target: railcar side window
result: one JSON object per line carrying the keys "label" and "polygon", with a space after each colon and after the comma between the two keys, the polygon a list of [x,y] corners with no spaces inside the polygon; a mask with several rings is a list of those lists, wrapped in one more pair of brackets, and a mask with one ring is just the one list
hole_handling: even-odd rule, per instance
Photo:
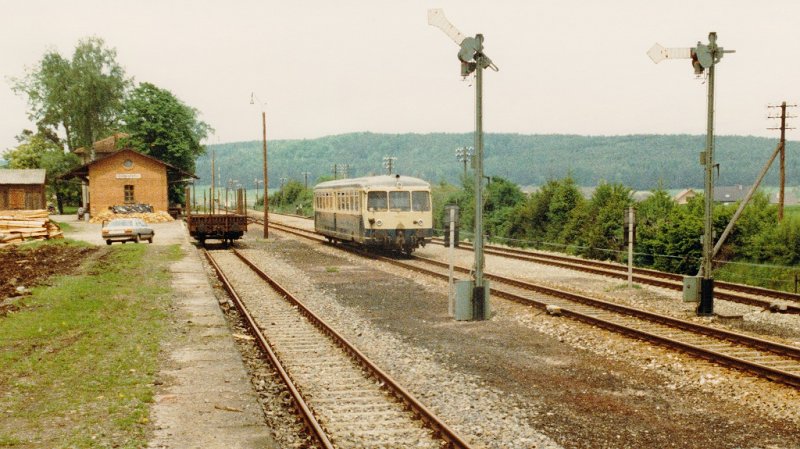
{"label": "railcar side window", "polygon": [[368,192],[368,210],[375,211],[387,211],[387,192],[377,191]]}
{"label": "railcar side window", "polygon": [[389,193],[390,210],[395,211],[409,211],[411,207],[410,204],[410,197],[409,192],[405,191],[393,191]]}
{"label": "railcar side window", "polygon": [[412,211],[430,211],[431,208],[430,203],[430,196],[428,192],[424,191],[412,191]]}

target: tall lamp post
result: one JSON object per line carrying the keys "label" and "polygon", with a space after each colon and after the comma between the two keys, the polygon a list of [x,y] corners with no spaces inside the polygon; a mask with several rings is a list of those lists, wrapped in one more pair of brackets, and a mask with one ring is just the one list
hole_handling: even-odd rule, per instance
{"label": "tall lamp post", "polygon": [[472,147],[460,147],[455,150],[456,157],[458,161],[463,163],[464,176],[465,180],[467,176],[467,164],[473,156],[474,150]]}
{"label": "tall lamp post", "polygon": [[264,203],[263,218],[264,223],[263,228],[263,238],[268,239],[268,182],[267,159],[266,123],[264,103],[253,93],[251,91],[251,96],[250,105],[255,104],[255,100],[257,100],[261,106],[262,120],[263,142],[263,189],[264,187],[263,196]]}
{"label": "tall lamp post", "polygon": [[465,77],[470,75],[474,70],[476,78],[475,105],[475,157],[474,161],[475,175],[475,224],[474,249],[475,258],[474,275],[474,286],[472,294],[472,320],[483,320],[488,318],[489,310],[483,273],[484,264],[483,245],[483,141],[482,118],[482,97],[483,69],[488,68],[499,71],[491,60],[483,51],[483,34],[478,34],[474,37],[468,37],[458,31],[446,18],[442,9],[428,9],[428,24],[440,29],[460,47],[457,56],[461,64],[461,75]]}
{"label": "tall lamp post", "polygon": [[387,174],[391,175],[393,172],[393,170],[397,157],[391,156],[387,156],[383,158],[383,167],[387,170]]}

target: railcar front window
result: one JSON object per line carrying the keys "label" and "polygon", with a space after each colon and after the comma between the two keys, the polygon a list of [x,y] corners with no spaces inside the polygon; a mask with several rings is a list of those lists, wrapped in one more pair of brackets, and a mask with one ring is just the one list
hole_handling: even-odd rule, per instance
{"label": "railcar front window", "polygon": [[428,192],[424,191],[413,191],[412,194],[412,211],[431,211],[430,200],[430,196]]}
{"label": "railcar front window", "polygon": [[368,192],[368,210],[373,211],[386,211],[387,207],[387,192],[374,191],[372,192]]}
{"label": "railcar front window", "polygon": [[390,210],[395,211],[410,211],[411,209],[409,192],[405,191],[392,191],[394,192],[389,192]]}

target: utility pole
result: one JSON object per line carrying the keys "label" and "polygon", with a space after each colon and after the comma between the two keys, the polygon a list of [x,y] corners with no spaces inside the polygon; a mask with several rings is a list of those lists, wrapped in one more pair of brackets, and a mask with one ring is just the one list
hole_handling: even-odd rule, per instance
{"label": "utility pole", "polygon": [[263,195],[264,204],[263,211],[263,238],[268,239],[268,230],[269,226],[268,215],[268,174],[267,153],[266,124],[265,111],[262,110],[262,121],[263,143],[263,186],[264,190]]}
{"label": "utility pole", "polygon": [[[215,150],[212,150],[211,161],[211,187],[210,196],[212,199],[214,198],[215,178]],[[212,206],[210,212],[210,213],[214,213],[213,205],[213,201],[209,204]]]}
{"label": "utility pole", "polygon": [[265,103],[260,100],[253,91],[251,94],[250,105],[256,104],[256,98],[261,106],[262,124],[263,160],[263,200],[264,204],[263,215],[263,238],[267,240],[268,236],[269,221],[268,212],[268,174],[267,151],[266,122]]}
{"label": "utility pole", "polygon": [[304,186],[307,190],[308,186],[308,177],[310,174],[310,172],[306,171],[300,173],[304,176]]}
{"label": "utility pole", "polygon": [[787,129],[795,129],[786,127],[786,119],[795,117],[787,117],[786,112],[786,107],[794,107],[797,105],[787,105],[785,101],[779,106],[768,106],[768,108],[781,108],[781,114],[779,117],[775,116],[771,116],[768,118],[781,118],[780,127],[767,129],[778,129],[781,131],[780,136],[779,169],[779,191],[778,214],[778,220],[782,221],[784,217],[785,193],[785,133]]}
{"label": "utility pole", "polygon": [[255,190],[255,197],[254,208],[257,204],[258,200],[258,185],[259,181],[256,177],[254,180]]}

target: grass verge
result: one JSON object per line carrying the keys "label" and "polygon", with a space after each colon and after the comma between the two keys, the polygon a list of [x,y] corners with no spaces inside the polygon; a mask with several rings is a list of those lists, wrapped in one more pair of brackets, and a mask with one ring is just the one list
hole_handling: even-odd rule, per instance
{"label": "grass verge", "polygon": [[798,276],[798,269],[792,268],[761,265],[756,264],[744,265],[728,264],[714,271],[715,278],[725,281],[746,284],[771,289],[797,293],[796,276]]}
{"label": "grass verge", "polygon": [[72,448],[109,447],[133,448],[146,446],[149,429],[148,420],[149,407],[153,400],[153,382],[158,360],[159,342],[166,328],[170,292],[168,262],[182,257],[180,247],[156,247],[149,245],[122,245],[109,248],[102,256],[83,267],[83,274],[59,277],[51,281],[51,286],[35,288],[32,295],[25,300],[27,307],[0,320],[0,447],[68,447]]}

